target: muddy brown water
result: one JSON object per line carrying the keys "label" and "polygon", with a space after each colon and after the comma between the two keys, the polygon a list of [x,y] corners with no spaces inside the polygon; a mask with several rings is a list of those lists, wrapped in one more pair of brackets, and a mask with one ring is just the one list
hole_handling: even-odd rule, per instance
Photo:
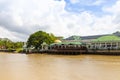
{"label": "muddy brown water", "polygon": [[68,56],[62,55],[56,55],[38,54],[12,54],[2,53],[4,54],[0,54],[0,80],[120,80],[120,56],[108,56],[102,55],[104,56],[98,55],[77,55],[73,56],[67,55]]}

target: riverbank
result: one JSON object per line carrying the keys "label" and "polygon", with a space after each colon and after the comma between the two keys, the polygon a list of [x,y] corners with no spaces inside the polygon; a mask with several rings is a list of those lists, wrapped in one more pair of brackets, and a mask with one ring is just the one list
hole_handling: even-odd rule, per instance
{"label": "riverbank", "polygon": [[23,53],[11,52],[0,52],[0,54],[21,54]]}
{"label": "riverbank", "polygon": [[120,50],[43,50],[41,51],[37,51],[33,52],[35,51],[31,52],[33,51],[29,52],[26,52],[26,54],[37,54],[35,53],[43,54],[47,54],[60,55],[88,55],[86,54],[91,55],[120,55]]}
{"label": "riverbank", "polygon": [[19,54],[17,53],[22,54],[46,54],[59,55],[116,55],[120,56],[120,50],[43,50],[41,51],[35,51],[25,52],[21,51],[23,52],[9,51],[0,51],[0,53],[10,53]]}

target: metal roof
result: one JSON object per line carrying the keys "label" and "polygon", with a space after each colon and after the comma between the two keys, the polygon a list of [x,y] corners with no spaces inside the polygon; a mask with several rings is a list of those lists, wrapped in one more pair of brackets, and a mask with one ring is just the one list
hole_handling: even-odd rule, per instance
{"label": "metal roof", "polygon": [[120,37],[114,35],[111,35],[107,36],[103,36],[98,38],[92,41],[94,42],[98,41],[102,42],[107,41],[120,41]]}
{"label": "metal roof", "polygon": [[62,42],[60,43],[54,43],[50,44],[50,46],[55,45],[81,45],[85,43],[77,42]]}

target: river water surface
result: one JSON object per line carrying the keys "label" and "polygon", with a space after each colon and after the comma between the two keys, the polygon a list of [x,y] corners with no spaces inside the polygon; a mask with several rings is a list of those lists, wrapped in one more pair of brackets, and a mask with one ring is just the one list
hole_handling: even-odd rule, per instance
{"label": "river water surface", "polygon": [[63,55],[59,55],[35,54],[27,54],[29,55],[21,54],[8,54],[2,53],[4,54],[0,54],[0,80],[120,80],[120,56],[110,56],[92,55],[77,55],[73,56]]}

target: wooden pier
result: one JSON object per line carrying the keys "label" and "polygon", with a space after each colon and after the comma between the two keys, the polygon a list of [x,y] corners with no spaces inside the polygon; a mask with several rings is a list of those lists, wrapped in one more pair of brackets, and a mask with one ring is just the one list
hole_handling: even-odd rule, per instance
{"label": "wooden pier", "polygon": [[120,50],[90,50],[85,54],[87,54],[100,55],[120,55]]}
{"label": "wooden pier", "polygon": [[79,55],[87,52],[84,50],[49,50],[45,53],[52,54],[57,54],[70,55]]}
{"label": "wooden pier", "polygon": [[44,51],[40,51],[39,53],[45,54],[43,53],[51,54],[64,55],[88,55],[86,54],[93,55],[120,55],[120,50],[48,50]]}

